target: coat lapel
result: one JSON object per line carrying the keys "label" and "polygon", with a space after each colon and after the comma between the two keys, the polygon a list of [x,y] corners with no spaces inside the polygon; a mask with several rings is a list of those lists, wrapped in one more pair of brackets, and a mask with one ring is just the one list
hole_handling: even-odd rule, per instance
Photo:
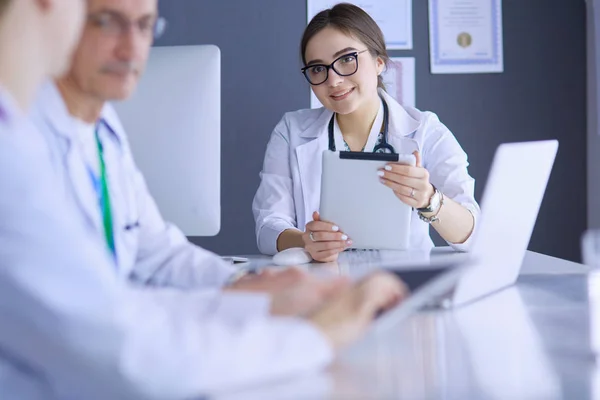
{"label": "coat lapel", "polygon": [[300,133],[300,138],[308,141],[298,146],[295,150],[298,163],[299,176],[302,190],[303,206],[303,215],[297,215],[298,225],[298,229],[304,229],[306,224],[312,220],[312,215],[314,211],[318,211],[320,206],[320,201],[322,166],[322,152],[328,149],[329,139],[327,130],[328,124],[333,114],[330,110],[323,109],[323,113],[306,129]]}
{"label": "coat lapel", "polygon": [[418,142],[413,138],[415,133],[420,127],[420,122],[412,117],[397,101],[384,91],[380,89],[380,95],[385,100],[388,105],[389,111],[389,125],[388,140],[394,147],[396,152],[400,154],[411,154],[415,151],[422,151]]}
{"label": "coat lapel", "polygon": [[77,133],[75,125],[56,86],[49,82],[43,88],[35,106],[41,117],[45,126],[45,134],[49,136],[50,141],[56,143],[56,148],[61,174],[65,179],[65,188],[71,191],[79,206],[83,211],[87,219],[98,229],[102,229],[101,214],[98,196],[85,162],[75,138]]}
{"label": "coat lapel", "polygon": [[322,169],[322,153],[328,149],[328,139],[327,135],[321,135],[315,139],[296,148],[296,154],[298,161],[304,207],[304,215],[303,221],[299,219],[299,229],[304,229],[304,225],[312,220],[312,213],[319,210],[320,204],[321,181]]}

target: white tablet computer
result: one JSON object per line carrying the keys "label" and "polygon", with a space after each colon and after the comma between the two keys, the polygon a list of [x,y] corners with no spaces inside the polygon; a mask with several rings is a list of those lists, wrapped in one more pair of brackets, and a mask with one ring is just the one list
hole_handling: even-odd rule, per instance
{"label": "white tablet computer", "polygon": [[323,166],[322,171],[320,213],[322,220],[334,223],[353,241],[352,249],[407,250],[409,243],[411,218],[413,214],[411,207],[401,202],[391,189],[381,183],[377,172],[389,163],[400,163],[414,166],[416,162],[414,155],[356,152],[334,152],[326,150],[323,154]]}

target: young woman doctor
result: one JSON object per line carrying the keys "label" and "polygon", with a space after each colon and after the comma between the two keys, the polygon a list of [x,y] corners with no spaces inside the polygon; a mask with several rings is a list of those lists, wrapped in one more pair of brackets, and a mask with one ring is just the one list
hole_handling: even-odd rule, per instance
{"label": "young woman doctor", "polygon": [[456,250],[466,251],[474,229],[479,208],[474,198],[474,179],[469,176],[467,156],[453,135],[433,113],[402,106],[385,92],[381,75],[389,61],[382,32],[372,18],[360,8],[349,4],[340,4],[317,14],[306,28],[301,43],[301,55],[305,66],[302,71],[324,108],[287,113],[274,129],[267,147],[260,185],[253,203],[258,246],[261,252],[271,254],[293,247],[304,247],[316,261],[331,262],[353,242],[334,221],[321,221],[318,213],[320,197],[321,159],[323,150],[384,151],[388,144],[399,154],[414,154],[418,163],[414,167],[391,163],[378,173],[382,184],[392,189],[400,201],[416,209],[411,224],[410,247],[417,249],[430,249],[433,245],[429,233],[429,224]]}

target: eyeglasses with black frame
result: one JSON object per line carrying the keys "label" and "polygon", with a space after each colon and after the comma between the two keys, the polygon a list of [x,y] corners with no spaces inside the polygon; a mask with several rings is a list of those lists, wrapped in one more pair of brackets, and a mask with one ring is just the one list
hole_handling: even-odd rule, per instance
{"label": "eyeglasses with black frame", "polygon": [[301,71],[309,83],[314,86],[320,85],[327,81],[329,76],[329,70],[332,69],[340,76],[350,76],[354,74],[358,71],[358,55],[369,50],[365,48],[365,50],[348,53],[341,56],[328,65],[324,64],[317,64],[309,65],[301,69]]}

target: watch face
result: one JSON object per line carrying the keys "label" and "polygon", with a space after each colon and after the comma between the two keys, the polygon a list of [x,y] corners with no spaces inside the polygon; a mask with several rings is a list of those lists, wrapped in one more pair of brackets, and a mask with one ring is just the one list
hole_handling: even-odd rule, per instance
{"label": "watch face", "polygon": [[423,212],[430,213],[437,210],[439,208],[441,201],[441,193],[434,187],[435,191],[431,198],[428,206],[420,209],[418,209],[418,211]]}
{"label": "watch face", "polygon": [[441,195],[439,191],[436,189],[433,196],[431,197],[430,202],[428,206],[419,210],[419,211],[424,212],[432,212],[438,209],[440,204]]}
{"label": "watch face", "polygon": [[440,192],[436,190],[430,201],[429,207],[432,211],[437,209],[439,207],[440,201],[440,196],[441,198]]}

